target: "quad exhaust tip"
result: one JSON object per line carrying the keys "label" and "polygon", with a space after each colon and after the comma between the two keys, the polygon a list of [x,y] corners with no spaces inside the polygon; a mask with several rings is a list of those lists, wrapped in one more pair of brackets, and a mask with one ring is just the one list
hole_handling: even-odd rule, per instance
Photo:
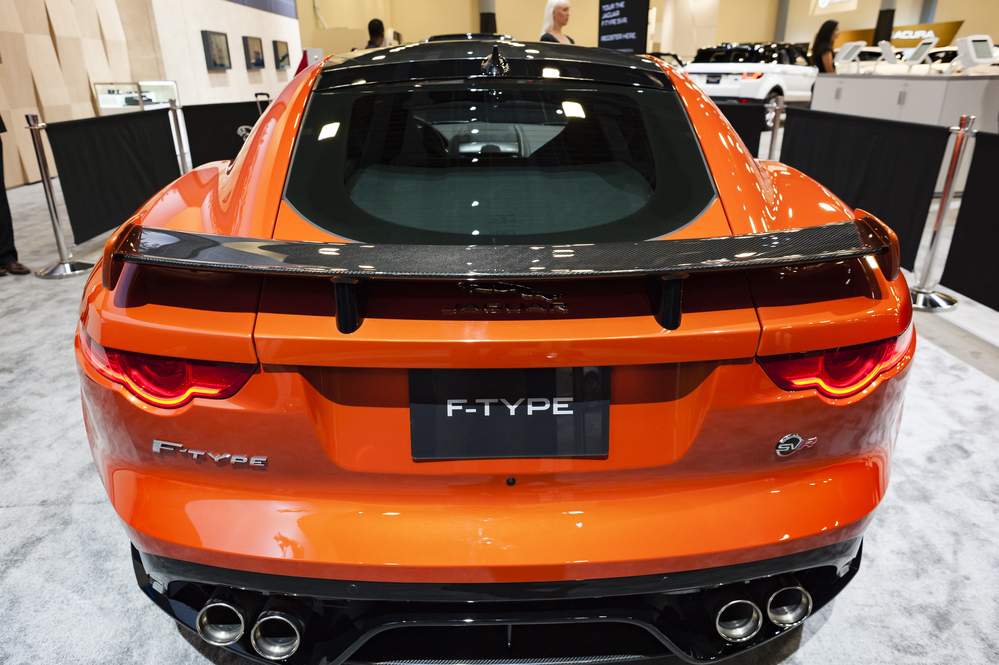
{"label": "quad exhaust tip", "polygon": [[769,620],[779,627],[786,629],[793,628],[799,625],[810,616],[812,609],[812,599],[808,591],[800,586],[788,586],[778,590],[771,595],[767,603],[767,612]]}
{"label": "quad exhaust tip", "polygon": [[231,599],[212,597],[199,612],[196,619],[196,628],[199,635],[205,642],[217,646],[228,646],[237,642],[243,636],[245,625],[242,608]]}
{"label": "quad exhaust tip", "polygon": [[265,609],[258,618],[250,633],[251,644],[258,654],[266,659],[276,661],[283,660],[293,655],[299,648],[304,630],[304,623],[294,615],[278,610],[271,610]]}
{"label": "quad exhaust tip", "polygon": [[745,599],[738,599],[727,603],[717,612],[715,625],[718,634],[727,641],[733,643],[740,643],[752,639],[761,629],[763,621],[763,615],[759,607],[752,601]]}

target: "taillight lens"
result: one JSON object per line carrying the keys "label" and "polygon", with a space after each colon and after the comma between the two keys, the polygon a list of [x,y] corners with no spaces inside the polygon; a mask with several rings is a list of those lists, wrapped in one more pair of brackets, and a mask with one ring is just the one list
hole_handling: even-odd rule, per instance
{"label": "taillight lens", "polygon": [[867,387],[881,374],[896,366],[905,357],[915,333],[911,322],[906,330],[898,337],[865,344],[809,353],[763,357],[757,360],[776,385],[786,390],[796,391],[814,388],[820,393],[830,398],[841,398],[853,395]]}
{"label": "taillight lens", "polygon": [[128,352],[105,348],[97,344],[81,326],[80,331],[81,348],[88,362],[100,373],[109,379],[124,386],[137,397],[150,404],[166,408],[176,408],[184,405],[196,397],[219,399],[227,398],[237,393],[255,371],[256,365],[210,362]]}
{"label": "taillight lens", "polygon": [[742,78],[745,79],[755,80],[756,79],[762,78],[764,74],[761,72],[747,72],[742,74]]}

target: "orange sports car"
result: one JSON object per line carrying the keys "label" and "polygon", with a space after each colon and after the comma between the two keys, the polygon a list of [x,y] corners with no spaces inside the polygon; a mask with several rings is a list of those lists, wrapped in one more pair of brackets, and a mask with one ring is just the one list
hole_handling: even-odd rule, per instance
{"label": "orange sports car", "polygon": [[197,167],[157,194],[114,234],[84,291],[76,345],[87,430],[98,472],[130,539],[136,580],[152,602],[207,641],[256,660],[312,665],[345,663],[616,663],[671,656],[692,663],[721,660],[771,640],[797,626],[844,588],[859,569],[862,536],[885,492],[915,338],[896,237],[885,225],[786,165],[755,160],[715,106],[682,72],[651,58],[555,44],[463,40],[421,43],[330,58],[297,76],[258,121],[236,160]]}

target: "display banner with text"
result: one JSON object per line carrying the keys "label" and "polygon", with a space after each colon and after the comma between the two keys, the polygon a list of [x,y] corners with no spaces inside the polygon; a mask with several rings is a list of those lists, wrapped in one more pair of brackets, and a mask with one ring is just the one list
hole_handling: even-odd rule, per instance
{"label": "display banner with text", "polygon": [[645,53],[648,28],[649,0],[616,0],[611,2],[601,2],[599,6],[599,47],[629,53]]}
{"label": "display banner with text", "polygon": [[[892,45],[897,48],[911,48],[917,46],[922,39],[938,37],[937,48],[950,45],[963,24],[964,20],[957,21],[899,26],[892,27],[891,40]],[[873,44],[874,28],[842,31],[834,43],[834,49],[850,41],[865,41],[869,44]]]}

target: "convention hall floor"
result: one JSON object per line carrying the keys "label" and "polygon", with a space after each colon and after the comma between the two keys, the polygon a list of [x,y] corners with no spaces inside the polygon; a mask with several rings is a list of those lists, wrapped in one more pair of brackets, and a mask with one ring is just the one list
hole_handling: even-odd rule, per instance
{"label": "convention hall floor", "polygon": [[[858,576],[839,598],[777,644],[731,663],[817,665],[999,662],[999,446],[996,439],[999,412],[999,314],[964,301],[952,314],[918,316],[919,348],[912,370],[890,488],[866,536],[864,561]],[[0,664],[94,663],[219,664],[238,661],[184,633],[139,592],[132,573],[127,539],[95,473],[84,430],[72,343],[83,278],[47,282],[33,276],[0,278],[0,561]],[[40,184],[9,191],[21,259],[33,268],[54,260],[55,250]],[[99,241],[78,249],[78,255],[93,258],[101,246]]]}

